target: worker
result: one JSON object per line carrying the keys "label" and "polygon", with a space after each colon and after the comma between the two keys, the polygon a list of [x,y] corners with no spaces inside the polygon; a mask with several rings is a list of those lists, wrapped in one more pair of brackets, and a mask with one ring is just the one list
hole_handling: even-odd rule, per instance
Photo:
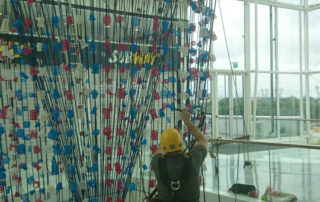
{"label": "worker", "polygon": [[184,142],[178,129],[172,128],[166,129],[161,135],[161,139],[159,149],[154,155],[151,162],[158,184],[157,182],[158,199],[152,201],[167,202],[199,202],[200,194],[200,181],[199,179],[200,169],[207,154],[207,139],[201,132],[192,122],[190,118],[190,114],[185,108],[182,112],[182,119],[184,123],[188,128],[189,133],[193,135],[196,141],[195,146],[187,153],[183,153],[184,149]]}

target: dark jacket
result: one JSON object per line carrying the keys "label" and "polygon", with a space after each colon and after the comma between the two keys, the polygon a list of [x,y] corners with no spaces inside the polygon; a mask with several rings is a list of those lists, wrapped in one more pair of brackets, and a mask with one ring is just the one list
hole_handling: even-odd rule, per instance
{"label": "dark jacket", "polygon": [[[199,179],[200,169],[205,158],[207,154],[207,150],[201,145],[196,145],[187,155],[179,154],[181,155],[172,156],[157,154],[152,158],[152,166],[154,170],[157,181],[158,182],[157,187],[159,197],[162,201],[169,202],[173,201],[174,199],[178,199],[184,202],[194,202],[199,201],[200,195],[200,186]],[[165,179],[160,179],[164,177],[164,174],[160,174],[160,170],[166,169],[160,169],[161,165],[159,165],[159,162],[163,162],[165,159],[165,165],[167,172],[167,177],[168,175],[170,180],[178,177],[185,176],[186,180],[184,180],[184,183],[179,190],[174,192],[174,196],[170,191],[171,189],[166,186]]]}

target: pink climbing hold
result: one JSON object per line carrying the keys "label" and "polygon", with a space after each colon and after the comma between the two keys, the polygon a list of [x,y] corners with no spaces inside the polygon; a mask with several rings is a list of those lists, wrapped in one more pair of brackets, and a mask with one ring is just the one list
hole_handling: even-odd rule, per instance
{"label": "pink climbing hold", "polygon": [[157,118],[158,118],[158,117],[157,113],[155,109],[150,109],[149,112],[153,121],[155,119]]}
{"label": "pink climbing hold", "polygon": [[117,155],[120,156],[124,153],[123,152],[122,146],[118,146]]}
{"label": "pink climbing hold", "polygon": [[103,20],[103,24],[107,25],[105,26],[110,26],[111,22],[111,18],[110,15],[104,15]]}
{"label": "pink climbing hold", "polygon": [[73,24],[73,20],[72,16],[67,16],[66,19],[66,21],[68,25],[72,25]]}
{"label": "pink climbing hold", "polygon": [[37,110],[34,109],[29,111],[30,115],[30,120],[37,120]]}
{"label": "pink climbing hold", "polygon": [[112,146],[111,148],[110,146],[106,148],[104,152],[105,152],[105,154],[111,155],[112,151]]}
{"label": "pink climbing hold", "polygon": [[63,51],[69,51],[70,49],[70,41],[68,40],[62,40],[62,47]]}
{"label": "pink climbing hold", "polygon": [[25,26],[27,31],[29,31],[32,24],[32,19],[30,18],[25,18],[24,20]]}
{"label": "pink climbing hold", "polygon": [[158,140],[158,131],[154,130],[152,130],[151,133],[151,139],[154,140]]}
{"label": "pink climbing hold", "polygon": [[158,149],[158,146],[157,145],[153,145],[151,146],[150,147],[150,148],[152,152],[153,155]]}
{"label": "pink climbing hold", "polygon": [[[122,189],[122,181],[120,178],[117,182],[117,189],[118,191]],[[118,200],[116,201],[118,202]]]}

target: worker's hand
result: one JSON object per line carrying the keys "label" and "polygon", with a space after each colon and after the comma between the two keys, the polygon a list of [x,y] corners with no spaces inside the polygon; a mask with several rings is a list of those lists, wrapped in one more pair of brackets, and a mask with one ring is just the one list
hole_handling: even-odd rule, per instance
{"label": "worker's hand", "polygon": [[190,118],[191,116],[189,112],[188,112],[186,108],[184,108],[182,112],[182,119],[185,124],[189,122],[190,122]]}
{"label": "worker's hand", "polygon": [[174,128],[179,131],[179,134],[181,132],[181,128],[180,128],[177,126],[175,127]]}

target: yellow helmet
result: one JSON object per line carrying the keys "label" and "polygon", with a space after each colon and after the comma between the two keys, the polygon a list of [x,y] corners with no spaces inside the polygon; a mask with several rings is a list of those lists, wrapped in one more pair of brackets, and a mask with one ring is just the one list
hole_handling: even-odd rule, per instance
{"label": "yellow helmet", "polygon": [[178,130],[173,128],[169,128],[162,132],[160,145],[161,149],[164,153],[168,153],[172,152],[181,151],[184,149],[184,142]]}

